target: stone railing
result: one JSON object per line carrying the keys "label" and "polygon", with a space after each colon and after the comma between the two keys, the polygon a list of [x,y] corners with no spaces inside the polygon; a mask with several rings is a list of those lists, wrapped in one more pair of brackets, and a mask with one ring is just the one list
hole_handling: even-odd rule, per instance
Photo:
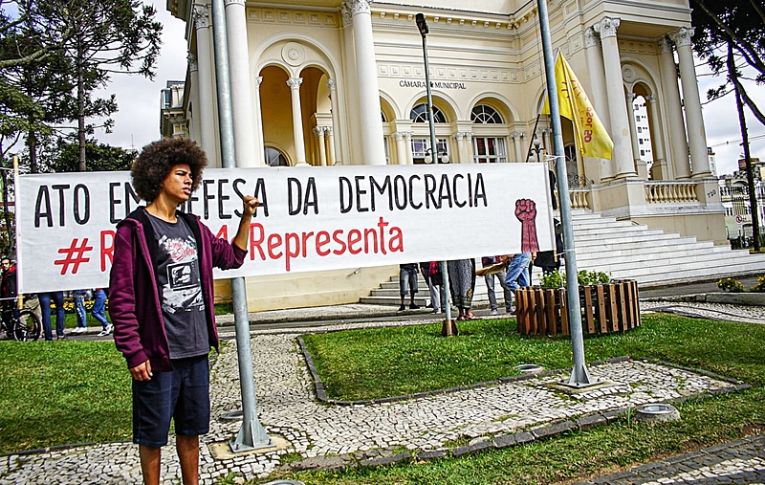
{"label": "stone railing", "polygon": [[571,209],[592,209],[591,198],[591,190],[588,188],[573,188],[575,189],[570,189],[569,193],[571,202]]}
{"label": "stone railing", "polygon": [[696,204],[700,202],[696,193],[696,183],[692,181],[647,181],[645,184],[646,202],[650,204],[660,204],[691,203]]}

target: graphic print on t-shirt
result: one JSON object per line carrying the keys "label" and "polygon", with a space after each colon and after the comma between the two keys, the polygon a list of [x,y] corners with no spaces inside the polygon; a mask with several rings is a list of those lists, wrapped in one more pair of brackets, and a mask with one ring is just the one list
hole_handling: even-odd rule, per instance
{"label": "graphic print on t-shirt", "polygon": [[181,311],[193,311],[203,309],[203,302],[198,267],[196,244],[193,236],[188,235],[184,238],[175,238],[162,235],[158,242],[161,251],[167,255],[167,263],[165,267],[166,282],[162,289],[162,306],[164,311],[172,314]]}

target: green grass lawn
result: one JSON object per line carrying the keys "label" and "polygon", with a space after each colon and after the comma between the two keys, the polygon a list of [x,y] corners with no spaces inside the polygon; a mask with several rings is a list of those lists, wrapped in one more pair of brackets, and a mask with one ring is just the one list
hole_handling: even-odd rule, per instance
{"label": "green grass lawn", "polygon": [[59,341],[47,342],[41,341],[22,343],[4,340],[0,344],[0,454],[53,445],[98,441],[103,442],[131,439],[130,375],[126,367],[124,359],[116,350],[113,342]]}
{"label": "green grass lawn", "polygon": [[[304,339],[330,398],[351,400],[369,399],[444,388],[517,375],[515,366],[522,363],[540,364],[549,369],[571,368],[571,344],[566,338],[524,337],[515,332],[515,320],[481,320],[459,323],[460,336],[453,338],[440,337],[440,324],[325,333],[306,335]],[[610,357],[629,355],[634,358],[657,358],[695,367],[700,367],[733,377],[749,380],[763,378],[763,355],[761,346],[753,343],[765,343],[765,326],[714,322],[670,316],[652,315],[643,318],[643,326],[627,334],[589,338],[584,341],[588,361],[603,360]]]}
{"label": "green grass lawn", "polygon": [[[282,475],[312,484],[358,483],[381,484],[517,484],[546,483],[583,477],[599,470],[611,470],[660,455],[679,452],[756,432],[765,432],[765,326],[728,323],[658,315],[645,317],[641,328],[626,335],[585,339],[588,362],[621,355],[655,358],[710,370],[751,383],[753,389],[680,404],[683,421],[651,428],[625,418],[616,423],[520,446],[463,457],[422,463],[412,462],[376,469],[351,469],[337,473],[319,471]],[[512,375],[516,364],[532,362],[563,369],[570,368],[570,342],[561,338],[523,338],[514,333],[514,321],[480,321],[460,323],[461,337],[445,339],[439,336],[439,325],[315,334],[306,338],[333,398],[358,399],[436,389]],[[21,343],[0,340],[0,453],[71,443],[130,440],[130,378],[122,358],[111,342],[91,342],[75,340]]]}
{"label": "green grass lawn", "polygon": [[[691,401],[678,405],[683,420],[654,427],[641,425],[626,417],[615,423],[519,446],[462,457],[425,462],[412,461],[382,468],[356,468],[338,472],[313,471],[271,476],[301,480],[308,484],[500,484],[529,484],[576,480],[597,472],[603,473],[660,456],[694,449],[754,432],[765,433],[765,356],[763,352],[765,326],[692,319],[665,315],[652,315],[643,317],[643,326],[629,334],[585,339],[588,362],[623,355],[639,358],[653,358],[705,369],[743,380],[753,386],[750,390]],[[465,322],[460,324],[461,337],[445,339],[439,336],[440,325],[337,332],[306,336],[306,341],[330,396],[339,399],[365,399],[441,388],[513,375],[517,363],[537,363],[549,368],[569,369],[571,365],[571,349],[569,341],[559,338],[527,338],[517,335],[513,320]]]}

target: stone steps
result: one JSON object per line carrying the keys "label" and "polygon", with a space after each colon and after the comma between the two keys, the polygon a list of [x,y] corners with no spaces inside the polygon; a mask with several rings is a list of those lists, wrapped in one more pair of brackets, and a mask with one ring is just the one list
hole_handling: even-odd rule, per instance
{"label": "stone steps", "polygon": [[[650,229],[646,226],[590,213],[576,212],[572,221],[578,270],[604,271],[617,279],[635,278],[642,287],[661,286],[684,282],[707,281],[720,278],[765,273],[765,255],[752,255],[744,250],[733,251],[728,246],[715,246],[711,241],[698,241],[694,238]],[[399,294],[398,277],[394,276],[372,292],[370,296],[361,299],[360,303],[366,303],[399,306]],[[484,306],[488,304],[487,289],[483,277],[477,277],[474,295],[474,306]],[[425,306],[429,299],[428,290],[424,280],[420,278],[419,291],[415,300],[418,305]],[[503,290],[496,281],[495,288],[499,308],[503,305]],[[536,267],[531,281],[538,283],[541,277],[541,273]],[[479,259],[476,267],[480,267]]]}

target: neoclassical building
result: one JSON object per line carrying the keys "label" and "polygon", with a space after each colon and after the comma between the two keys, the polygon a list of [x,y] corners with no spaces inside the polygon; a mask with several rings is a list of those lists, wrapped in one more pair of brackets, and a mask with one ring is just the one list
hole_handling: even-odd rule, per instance
{"label": "neoclassical building", "polygon": [[[544,71],[536,2],[516,0],[421,0],[418,7],[405,0],[294,0],[275,2],[225,0],[231,67],[237,159],[245,166],[355,165],[399,165],[431,162],[426,111],[422,40],[413,18],[419,12],[425,13],[430,29],[428,40],[439,161],[453,163],[521,163],[545,154],[552,145],[548,117],[539,115],[544,100]],[[549,5],[553,47],[567,57],[615,143],[613,160],[582,158],[575,145],[572,123],[562,120],[574,207],[720,243],[727,239],[717,181],[710,172],[705,131],[691,45],[689,0],[634,1],[618,0],[550,0]],[[210,0],[167,0],[167,9],[186,22],[189,60],[183,106],[190,135],[199,142],[217,165],[219,156]],[[275,308],[356,301],[391,272],[390,268],[359,269],[328,274],[261,278],[249,282],[252,309]]]}

